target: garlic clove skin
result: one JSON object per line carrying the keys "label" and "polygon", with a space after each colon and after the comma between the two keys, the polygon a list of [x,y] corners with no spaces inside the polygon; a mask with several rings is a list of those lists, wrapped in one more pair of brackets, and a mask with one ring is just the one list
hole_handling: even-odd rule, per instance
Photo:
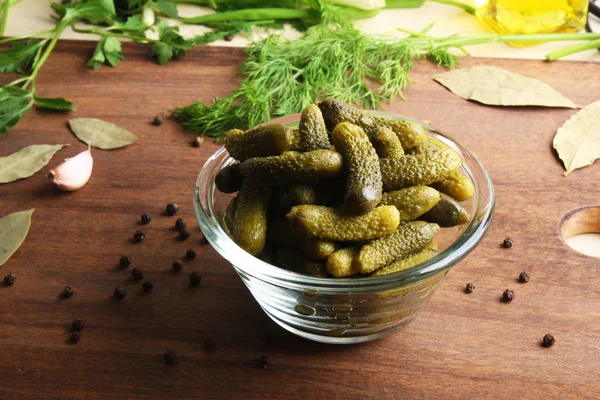
{"label": "garlic clove skin", "polygon": [[64,191],[74,191],[84,186],[91,176],[93,165],[93,159],[91,153],[91,147],[88,146],[88,149],[71,158],[67,159],[63,163],[51,170],[48,175],[49,180],[58,188]]}

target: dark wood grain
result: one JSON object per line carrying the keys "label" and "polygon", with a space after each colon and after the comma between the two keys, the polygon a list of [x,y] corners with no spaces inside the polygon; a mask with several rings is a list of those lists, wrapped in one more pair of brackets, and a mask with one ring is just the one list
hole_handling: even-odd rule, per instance
{"label": "dark wood grain", "polygon": [[[163,67],[148,61],[146,46],[124,45],[126,58],[117,68],[85,69],[95,44],[83,42],[61,42],[41,73],[37,85],[41,96],[64,96],[75,102],[78,111],[67,114],[33,111],[0,141],[0,157],[36,143],[68,143],[43,171],[26,180],[0,186],[0,215],[35,207],[31,230],[24,244],[0,270],[0,276],[14,271],[18,279],[13,287],[0,286],[0,399],[177,399],[181,398],[266,399],[293,398],[550,398],[571,399],[600,397],[600,261],[571,251],[559,236],[559,218],[575,207],[598,204],[599,165],[591,166],[563,178],[563,168],[550,149],[555,130],[576,110],[531,108],[495,108],[461,100],[430,79],[440,68],[426,62],[415,66],[406,102],[397,100],[386,109],[431,122],[440,130],[451,133],[479,156],[493,178],[497,193],[496,218],[484,241],[468,258],[455,267],[420,316],[401,331],[376,342],[352,346],[334,346],[310,342],[283,331],[267,318],[229,265],[207,245],[202,245],[192,210],[192,192],[198,170],[217,146],[208,141],[199,149],[190,146],[191,136],[172,120],[158,127],[149,124],[155,114],[200,99],[206,101],[229,92],[235,85],[234,75],[244,56],[241,49],[206,47],[190,52],[189,56]],[[66,122],[72,116],[104,118],[141,136],[133,146],[113,151],[93,150],[95,164],[91,181],[78,192],[61,193],[51,187],[44,176],[48,169],[85,148],[67,129]],[[543,79],[578,104],[585,105],[600,98],[599,64],[465,58],[462,65],[488,63]],[[156,286],[149,296],[117,266],[120,255],[129,255]],[[177,202],[193,233],[188,241],[176,241],[175,218],[160,215],[168,202]],[[143,211],[154,215],[143,244],[130,243]],[[170,272],[170,264],[192,246],[200,252],[178,275]],[[67,344],[71,320],[83,317],[86,325],[80,344]],[[189,288],[188,273],[199,270],[204,278],[200,288]],[[546,350],[538,344],[545,333],[556,335],[556,346]],[[166,365],[161,355],[170,348],[179,354],[178,364]],[[110,296],[119,284],[128,287],[127,297],[119,303]],[[505,288],[515,289],[516,299],[508,305],[498,301]],[[261,354],[269,354],[273,363],[265,370],[254,367]],[[72,299],[62,300],[57,297],[66,284],[76,290]],[[531,282],[520,285],[516,280],[522,269],[531,272]],[[215,353],[204,352],[203,341],[210,339],[218,344]],[[510,250],[499,247],[505,235],[513,237],[515,245]],[[476,283],[476,290],[467,296],[462,290],[468,281]]]}

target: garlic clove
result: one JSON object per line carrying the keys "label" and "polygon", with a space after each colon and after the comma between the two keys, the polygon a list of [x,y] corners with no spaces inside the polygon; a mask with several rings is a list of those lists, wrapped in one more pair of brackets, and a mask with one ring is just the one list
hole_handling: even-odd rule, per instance
{"label": "garlic clove", "polygon": [[50,171],[48,177],[52,184],[64,191],[74,191],[84,186],[90,178],[93,166],[93,159],[91,153],[91,147],[88,145],[88,149],[71,158],[67,159],[61,164]]}

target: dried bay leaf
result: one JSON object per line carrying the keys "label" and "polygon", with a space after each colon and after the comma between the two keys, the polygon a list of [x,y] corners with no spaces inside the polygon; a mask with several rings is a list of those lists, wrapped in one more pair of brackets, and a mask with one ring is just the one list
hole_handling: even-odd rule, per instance
{"label": "dried bay leaf", "polygon": [[566,176],[574,170],[592,164],[596,159],[600,158],[600,101],[597,101],[585,107],[576,113],[559,128],[553,140],[553,146],[565,166],[566,171],[564,175]]}
{"label": "dried bay leaf", "polygon": [[18,151],[6,157],[0,157],[0,184],[5,183],[12,182],[19,179],[30,177],[42,168],[49,162],[53,155],[65,145],[32,145],[25,147]]}
{"label": "dried bay leaf", "polygon": [[467,68],[460,68],[436,75],[432,78],[460,97],[489,105],[510,106],[533,106],[579,108],[573,102],[562,95],[549,85],[538,79],[517,74],[502,68],[484,65],[477,65]]}
{"label": "dried bay leaf", "polygon": [[131,133],[124,129],[120,128],[113,124],[94,118],[76,118],[69,121],[70,127],[77,138],[93,147],[103,149],[114,149],[124,147],[136,141],[137,137]]}
{"label": "dried bay leaf", "polygon": [[20,246],[26,237],[31,223],[31,217],[35,209],[31,209],[29,210],[17,212],[7,215],[0,219],[0,266],[4,264]]}

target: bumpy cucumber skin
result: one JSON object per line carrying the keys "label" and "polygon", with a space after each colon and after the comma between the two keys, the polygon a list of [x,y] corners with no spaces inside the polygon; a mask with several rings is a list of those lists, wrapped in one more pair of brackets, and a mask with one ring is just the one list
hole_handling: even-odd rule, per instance
{"label": "bumpy cucumber skin", "polygon": [[390,118],[375,115],[367,111],[356,109],[336,100],[328,99],[318,103],[320,108],[328,130],[332,131],[340,122],[349,122],[361,127],[370,138],[374,136],[379,128],[388,128],[395,132],[404,149],[412,148],[422,141],[426,135],[423,127],[419,124],[404,120],[397,120]]}
{"label": "bumpy cucumber skin", "polygon": [[353,266],[353,260],[359,252],[361,247],[359,246],[353,246],[340,249],[331,254],[327,260],[327,272],[337,278],[350,276],[358,273]]}
{"label": "bumpy cucumber skin", "polygon": [[267,234],[267,239],[271,242],[286,246],[289,246],[297,248],[310,258],[316,260],[326,260],[336,249],[336,244],[331,241],[322,240],[308,236],[301,232],[286,219],[282,218],[274,221],[268,225]]}
{"label": "bumpy cucumber skin", "polygon": [[350,213],[357,214],[363,214],[375,208],[381,200],[382,192],[382,181],[377,154],[363,130],[357,126],[343,121],[333,130],[332,139],[336,150],[341,154],[344,161],[344,169],[346,180],[346,185],[344,197],[344,209]]}
{"label": "bumpy cucumber skin", "polygon": [[243,178],[239,170],[241,164],[232,164],[220,170],[217,174],[215,178],[215,185],[218,190],[223,193],[232,193],[236,192],[240,190],[242,184]]}
{"label": "bumpy cucumber skin", "polygon": [[293,206],[305,204],[317,204],[318,196],[315,190],[312,186],[303,184],[294,184],[283,188],[275,193],[275,200],[278,209],[283,211],[286,213],[290,211]]}
{"label": "bumpy cucumber skin", "polygon": [[237,203],[237,197],[233,197],[227,206],[226,211],[224,217],[224,221],[230,233],[233,235],[234,229],[234,225],[235,211]]}
{"label": "bumpy cucumber skin", "polygon": [[468,223],[470,219],[470,214],[453,198],[443,193],[441,193],[439,202],[430,210],[418,218],[424,221],[435,223],[442,227],[451,227]]}
{"label": "bumpy cucumber skin", "polygon": [[361,241],[373,239],[388,235],[396,230],[399,224],[399,212],[394,206],[384,206],[378,207],[368,213],[359,216],[349,215],[333,208],[313,205],[301,205],[292,208],[291,212],[285,216],[304,233],[324,240],[339,241],[345,242],[350,241]]}
{"label": "bumpy cucumber skin", "polygon": [[245,132],[238,129],[230,130],[225,138],[225,147],[232,158],[241,161],[254,157],[264,157],[277,155],[292,149],[292,136],[291,129],[281,124],[272,124],[270,125],[261,125]]}
{"label": "bumpy cucumber skin", "polygon": [[373,137],[371,141],[377,153],[380,158],[399,158],[403,157],[405,153],[397,135],[389,128],[380,128]]}
{"label": "bumpy cucumber skin", "polygon": [[456,171],[444,179],[438,182],[432,183],[431,186],[439,191],[452,197],[458,201],[466,201],[474,195],[474,187],[471,179],[464,175],[458,171]]}
{"label": "bumpy cucumber skin", "polygon": [[271,188],[256,184],[248,180],[244,181],[236,199],[235,209],[233,211],[233,236],[234,240],[239,246],[250,254],[255,255],[261,252],[265,246],[267,229],[267,222],[269,203],[271,195]]}
{"label": "bumpy cucumber skin", "polygon": [[425,248],[404,258],[396,261],[384,267],[378,269],[373,272],[370,276],[379,276],[386,275],[402,271],[411,268],[428,260],[434,257],[438,252],[432,249]]}
{"label": "bumpy cucumber skin", "polygon": [[280,185],[300,183],[315,183],[322,180],[333,179],[341,174],[343,164],[341,155],[335,151],[327,150],[316,150],[311,152],[301,153],[288,151],[278,156],[262,157],[252,158],[245,161],[241,164],[240,169],[241,174],[246,178],[261,182],[266,185]]}
{"label": "bumpy cucumber skin", "polygon": [[440,199],[440,193],[436,190],[427,186],[419,185],[384,193],[382,197],[381,204],[395,206],[398,210],[400,214],[400,222],[412,221],[428,211],[437,204]]}
{"label": "bumpy cucumber skin", "polygon": [[323,117],[319,108],[314,104],[310,104],[302,112],[298,129],[299,138],[300,138],[301,151],[305,152],[322,149],[331,149],[331,145]]}
{"label": "bumpy cucumber skin", "polygon": [[290,247],[281,246],[275,249],[274,253],[274,257],[278,264],[291,271],[303,274],[308,274],[317,277],[328,277],[325,262],[321,261],[315,261],[310,259],[298,249]]}
{"label": "bumpy cucumber skin", "polygon": [[397,190],[406,187],[420,185],[430,185],[431,183],[440,181],[457,171],[461,164],[461,160],[457,153],[449,149],[423,154],[407,155],[401,158],[396,159],[384,158],[379,160],[383,183],[383,191]]}
{"label": "bumpy cucumber skin", "polygon": [[435,234],[439,229],[438,224],[432,224],[421,221],[414,221],[399,226],[397,230],[388,236],[375,240],[362,247],[359,253],[354,260],[354,268],[361,273],[370,273],[393,262],[394,261],[406,257],[412,253],[416,252],[423,248],[427,243],[431,242]]}

